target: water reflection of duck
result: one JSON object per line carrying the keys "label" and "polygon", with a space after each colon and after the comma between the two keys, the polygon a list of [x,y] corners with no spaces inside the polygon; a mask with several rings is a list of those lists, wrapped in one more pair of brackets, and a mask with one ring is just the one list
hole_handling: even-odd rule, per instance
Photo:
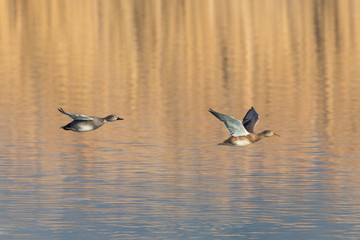
{"label": "water reflection of duck", "polygon": [[271,130],[266,130],[258,134],[255,133],[255,127],[259,120],[258,114],[253,107],[246,113],[242,122],[232,117],[215,111],[209,108],[209,112],[222,121],[223,121],[226,127],[230,134],[230,137],[223,142],[218,145],[241,146],[246,146],[256,142],[260,140],[265,137],[278,136],[279,138],[279,135],[275,133]]}
{"label": "water reflection of duck", "polygon": [[87,132],[92,131],[100,127],[107,122],[113,122],[118,120],[122,120],[124,119],[120,118],[113,114],[108,116],[104,118],[100,118],[96,117],[70,113],[65,112],[62,108],[57,109],[62,113],[66,115],[67,115],[74,120],[68,124],[62,127],[65,130],[71,130],[77,132]]}

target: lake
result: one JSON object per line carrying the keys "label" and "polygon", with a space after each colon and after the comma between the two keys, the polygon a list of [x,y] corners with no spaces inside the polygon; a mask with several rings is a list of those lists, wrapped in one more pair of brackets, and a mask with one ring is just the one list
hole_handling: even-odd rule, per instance
{"label": "lake", "polygon": [[[12,1],[0,0],[0,222],[0,239],[277,239],[360,239],[360,233],[360,59],[360,1],[352,0],[335,1],[235,0],[212,1],[170,0],[46,0]],[[241,119],[253,105],[261,117],[256,131],[272,129],[282,137],[267,138],[247,147],[229,147],[216,145],[230,136],[223,124],[208,112],[209,108]],[[70,118],[57,111],[61,107],[67,112],[103,117],[114,113],[125,120],[107,124],[95,131],[84,133],[65,131],[60,128],[70,122]]]}

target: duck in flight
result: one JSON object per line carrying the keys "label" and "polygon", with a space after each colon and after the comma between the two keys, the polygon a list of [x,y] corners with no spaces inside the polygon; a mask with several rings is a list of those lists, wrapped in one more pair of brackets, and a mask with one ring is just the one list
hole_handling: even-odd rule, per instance
{"label": "duck in flight", "polygon": [[259,134],[255,133],[255,127],[259,120],[259,115],[252,106],[251,108],[246,114],[242,122],[232,117],[215,111],[209,108],[209,112],[222,121],[225,125],[230,134],[230,137],[217,145],[240,146],[246,146],[256,142],[260,140],[265,137],[278,136],[279,138],[279,135],[275,133],[271,130],[266,130],[260,133]]}
{"label": "duck in flight", "polygon": [[88,116],[79,114],[75,114],[66,112],[61,108],[57,109],[62,113],[69,116],[69,117],[73,119],[73,121],[66,125],[61,127],[65,130],[71,130],[77,132],[87,132],[92,131],[100,127],[107,122],[113,122],[119,120],[123,120],[123,118],[120,118],[113,114],[108,116],[104,118],[100,118],[92,116]]}

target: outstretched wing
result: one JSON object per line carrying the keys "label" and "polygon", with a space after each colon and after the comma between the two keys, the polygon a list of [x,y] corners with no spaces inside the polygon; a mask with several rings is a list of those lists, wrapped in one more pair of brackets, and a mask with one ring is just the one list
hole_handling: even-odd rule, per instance
{"label": "outstretched wing", "polygon": [[62,113],[69,116],[71,118],[75,120],[93,120],[93,117],[90,117],[85,115],[77,114],[69,113],[65,112],[62,108],[57,109]]}
{"label": "outstretched wing", "polygon": [[251,133],[255,133],[255,127],[257,124],[259,120],[259,116],[258,114],[252,106],[251,108],[246,114],[242,122],[246,130]]}
{"label": "outstretched wing", "polygon": [[216,117],[222,121],[223,121],[225,125],[231,136],[241,136],[248,135],[249,133],[245,128],[242,123],[242,122],[232,117],[215,111],[210,108],[209,111],[211,113]]}

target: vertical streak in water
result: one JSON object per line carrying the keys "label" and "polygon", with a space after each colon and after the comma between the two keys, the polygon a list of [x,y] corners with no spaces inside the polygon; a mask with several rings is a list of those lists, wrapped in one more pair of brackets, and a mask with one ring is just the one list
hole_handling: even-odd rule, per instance
{"label": "vertical streak in water", "polygon": [[232,86],[230,86],[229,81],[228,63],[228,53],[226,45],[224,43],[221,48],[221,61],[222,79],[224,87],[225,88],[227,92],[229,92]]}
{"label": "vertical streak in water", "polygon": [[243,83],[245,89],[244,93],[244,97],[243,99],[246,106],[254,105],[253,82],[254,74],[255,70],[254,55],[254,32],[253,34],[254,25],[252,20],[253,18],[253,12],[251,6],[248,1],[241,1],[242,5],[241,10],[243,18],[244,34],[245,56],[245,62],[244,66],[245,74],[244,85]]}
{"label": "vertical streak in water", "polygon": [[[316,122],[317,128],[320,132],[325,130],[329,116],[328,115],[328,97],[326,88],[328,84],[327,85],[328,77],[326,71],[325,45],[324,34],[324,1],[317,1],[314,3],[313,18],[314,31],[313,33],[315,37],[315,47],[317,59],[316,60],[316,67],[315,71],[317,72],[315,81],[316,83],[316,87],[314,92],[317,103],[316,107],[317,111],[315,113],[317,117]],[[324,132],[321,133],[321,135],[325,133]]]}
{"label": "vertical streak in water", "polygon": [[[128,16],[129,20],[128,25],[129,23],[129,27],[128,30],[130,31],[129,36],[130,37],[131,37],[130,41],[132,41],[133,49],[132,54],[128,57],[130,58],[129,62],[131,65],[130,72],[131,70],[130,87],[130,105],[131,109],[136,110],[137,107],[138,97],[137,93],[139,89],[138,82],[138,65],[139,43],[139,38],[138,40],[139,32],[138,34],[139,28],[137,18],[137,14],[138,14],[136,10],[137,6],[136,2],[133,2],[129,7],[127,3],[123,5],[130,9],[127,9],[130,16]],[[137,111],[134,112],[137,113]]]}

